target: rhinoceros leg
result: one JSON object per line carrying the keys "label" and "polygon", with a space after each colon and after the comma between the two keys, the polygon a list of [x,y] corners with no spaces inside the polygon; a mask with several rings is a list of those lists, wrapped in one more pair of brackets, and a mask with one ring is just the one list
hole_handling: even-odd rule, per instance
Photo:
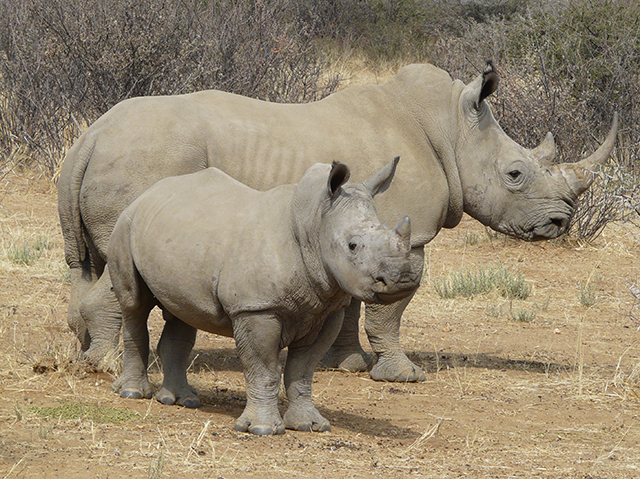
{"label": "rhinoceros leg", "polygon": [[281,377],[279,357],[282,326],[280,320],[272,314],[244,314],[233,319],[233,328],[237,351],[243,365],[246,384],[247,404],[241,416],[236,420],[234,428],[239,431],[261,435],[284,434],[285,428],[277,406]]}
{"label": "rhinoceros leg", "polygon": [[93,364],[103,366],[103,361],[108,354],[117,350],[122,320],[121,308],[113,291],[108,266],[105,266],[103,273],[95,284],[85,293],[80,302],[80,312],[84,321],[90,341],[90,345],[83,355],[84,359]]}
{"label": "rhinoceros leg", "polygon": [[317,431],[322,432],[330,430],[330,422],[320,414],[312,403],[311,397],[313,374],[317,365],[325,353],[332,345],[340,331],[344,315],[344,310],[340,310],[327,318],[318,336],[312,344],[304,344],[298,347],[294,344],[289,346],[284,374],[284,382],[289,402],[288,408],[284,416],[284,423],[286,428],[301,431]]}
{"label": "rhinoceros leg", "polygon": [[[375,380],[397,382],[411,382],[424,381],[426,377],[422,369],[409,360],[401,348],[399,338],[400,321],[403,313],[413,296],[413,295],[390,305],[384,305],[370,304],[365,306],[365,330],[372,348],[377,357],[377,361],[370,373],[371,378]],[[421,273],[424,265],[424,248],[412,248],[411,255],[412,269]]]}
{"label": "rhinoceros leg", "polygon": [[360,300],[352,299],[350,304],[345,310],[342,328],[338,336],[333,344],[322,360],[322,365],[329,368],[342,369],[352,372],[367,371],[373,362],[373,358],[364,351],[360,343],[359,336],[359,321],[361,305]]}
{"label": "rhinoceros leg", "polygon": [[162,387],[156,394],[156,399],[166,405],[178,404],[190,408],[196,408],[200,406],[200,402],[194,389],[190,387],[187,381],[187,372],[189,357],[195,343],[197,330],[177,318],[167,311],[163,311],[163,316],[166,322],[157,349],[159,355],[162,362],[164,377]]}
{"label": "rhinoceros leg", "polygon": [[119,393],[121,397],[134,399],[151,398],[152,392],[147,373],[149,354],[149,335],[147,325],[148,316],[153,306],[149,301],[134,307],[123,308],[123,338],[124,348],[122,373],[112,386],[112,390]]}

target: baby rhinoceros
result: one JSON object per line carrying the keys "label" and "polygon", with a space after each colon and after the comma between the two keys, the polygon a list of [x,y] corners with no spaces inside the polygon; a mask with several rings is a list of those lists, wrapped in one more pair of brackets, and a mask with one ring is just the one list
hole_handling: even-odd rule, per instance
{"label": "baby rhinoceros", "polygon": [[[123,313],[124,364],[122,373],[112,388],[126,398],[150,398],[152,393],[147,374],[149,348],[147,318],[154,305],[162,308],[166,325],[157,349],[164,369],[164,380],[155,397],[162,403],[199,407],[198,394],[188,385],[186,372],[197,329],[233,337],[244,368],[247,404],[234,429],[259,434],[282,434],[285,429],[327,431],[331,426],[312,404],[311,393],[313,371],[340,332],[345,308],[352,296],[364,302],[387,304],[408,296],[419,286],[419,276],[410,262],[410,221],[404,216],[393,230],[379,223],[372,197],[388,188],[395,172],[398,157],[361,184],[346,183],[351,172],[343,163],[312,165],[297,185],[285,185],[263,192],[249,188],[215,168],[159,181],[124,210],[116,224],[107,247],[112,284]],[[278,354],[285,346],[288,350],[283,373],[289,406],[282,419],[277,402],[282,373]]]}

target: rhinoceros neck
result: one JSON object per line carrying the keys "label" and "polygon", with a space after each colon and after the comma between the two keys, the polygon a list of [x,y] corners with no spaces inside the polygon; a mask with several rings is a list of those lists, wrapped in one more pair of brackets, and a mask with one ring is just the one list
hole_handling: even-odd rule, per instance
{"label": "rhinoceros neck", "polygon": [[448,207],[442,227],[453,228],[460,222],[464,211],[463,193],[456,150],[456,144],[458,136],[458,101],[464,85],[458,81],[452,81],[447,73],[430,65],[411,65],[402,69],[396,77],[383,86],[386,92],[406,114],[426,138],[446,178],[448,189]]}
{"label": "rhinoceros neck", "polygon": [[322,225],[322,217],[323,201],[312,196],[321,196],[317,194],[313,195],[309,190],[299,187],[293,195],[291,206],[291,224],[293,236],[297,244],[305,272],[304,276],[311,286],[311,290],[319,298],[324,300],[345,294],[341,289],[337,282],[327,271],[322,256],[322,249],[320,243],[320,229]]}

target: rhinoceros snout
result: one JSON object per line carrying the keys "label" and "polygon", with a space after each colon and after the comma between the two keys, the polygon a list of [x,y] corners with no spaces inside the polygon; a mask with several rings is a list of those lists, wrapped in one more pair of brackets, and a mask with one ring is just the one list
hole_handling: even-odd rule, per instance
{"label": "rhinoceros snout", "polygon": [[548,223],[537,227],[533,231],[533,240],[539,240],[555,238],[565,233],[569,227],[570,216],[557,216],[555,217],[550,217]]}
{"label": "rhinoceros snout", "polygon": [[385,274],[379,275],[375,277],[376,284],[374,288],[375,292],[376,302],[383,303],[391,303],[397,301],[406,297],[413,293],[418,287],[420,282],[420,276],[414,272],[410,271],[402,271],[393,277]]}

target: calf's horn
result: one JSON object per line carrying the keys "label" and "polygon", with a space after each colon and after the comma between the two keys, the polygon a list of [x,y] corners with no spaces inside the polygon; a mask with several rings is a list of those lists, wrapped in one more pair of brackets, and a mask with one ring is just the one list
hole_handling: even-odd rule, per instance
{"label": "calf's horn", "polygon": [[393,231],[400,236],[403,245],[406,250],[410,249],[410,244],[411,228],[410,219],[408,216],[404,216],[398,223],[394,228]]}

